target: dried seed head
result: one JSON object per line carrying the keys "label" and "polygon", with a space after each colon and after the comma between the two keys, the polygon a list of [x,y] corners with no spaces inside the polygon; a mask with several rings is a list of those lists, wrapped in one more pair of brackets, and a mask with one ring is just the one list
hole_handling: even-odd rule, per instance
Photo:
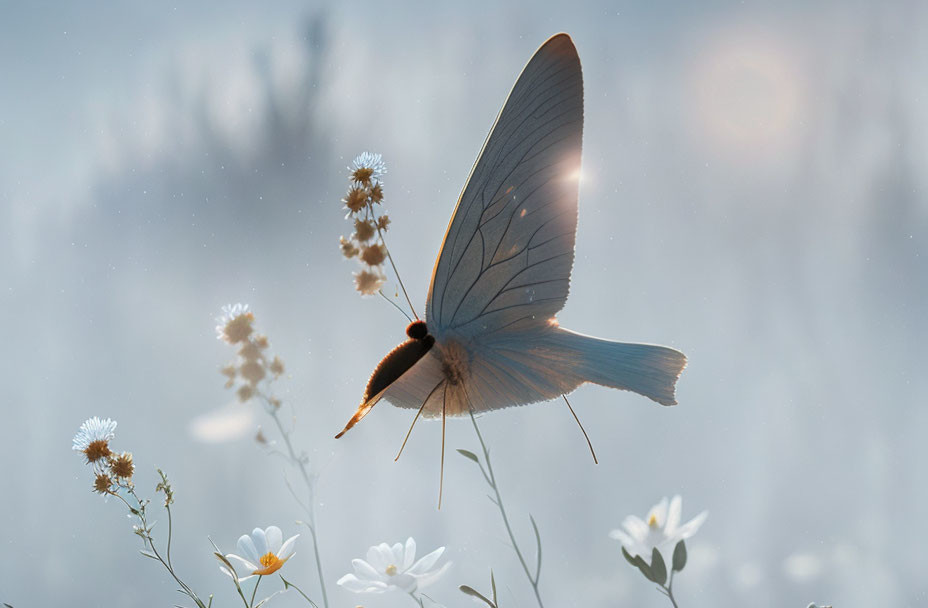
{"label": "dried seed head", "polygon": [[128,452],[124,452],[110,461],[110,471],[119,479],[131,479],[134,473],[134,464],[132,454]]}
{"label": "dried seed head", "polygon": [[255,361],[247,361],[242,366],[240,370],[241,376],[252,385],[255,385],[265,377],[265,370],[263,365]]}
{"label": "dried seed head", "polygon": [[366,220],[356,219],[355,224],[355,234],[357,241],[362,242],[368,241],[376,234],[376,227],[372,221]]}
{"label": "dried seed head", "polygon": [[386,251],[382,244],[375,244],[364,248],[360,256],[362,261],[370,266],[378,266],[382,264],[386,258]]}
{"label": "dried seed head", "polygon": [[382,185],[379,182],[373,185],[370,191],[370,198],[373,203],[381,203],[384,197]]}
{"label": "dried seed head", "polygon": [[367,189],[357,185],[353,185],[349,190],[347,194],[342,200],[351,213],[356,213],[362,210],[367,205],[369,198],[369,193]]}
{"label": "dried seed head", "polygon": [[282,361],[279,357],[275,356],[269,365],[268,368],[271,373],[278,377],[283,374],[285,369],[284,365]]}
{"label": "dried seed head", "polygon": [[95,463],[105,459],[112,455],[112,453],[108,445],[108,441],[104,439],[99,439],[91,442],[83,451],[84,454],[88,463]]}
{"label": "dried seed head", "polygon": [[385,277],[381,274],[372,270],[363,270],[354,274],[356,285],[356,290],[365,295],[373,295],[377,293],[385,281]]}
{"label": "dried seed head", "polygon": [[340,246],[342,253],[345,257],[349,259],[357,256],[360,252],[359,248],[358,248],[353,240],[347,239],[343,236],[340,236]]}
{"label": "dried seed head", "polygon": [[239,355],[246,361],[251,362],[259,360],[261,357],[260,349],[254,341],[249,340],[244,343],[239,351]]}
{"label": "dried seed head", "polygon": [[113,481],[109,474],[103,473],[98,473],[95,478],[93,488],[94,492],[102,494],[108,494],[112,493],[112,487]]}
{"label": "dried seed head", "polygon": [[237,391],[237,396],[239,400],[243,403],[249,401],[253,397],[255,392],[253,387],[249,384],[243,384]]}

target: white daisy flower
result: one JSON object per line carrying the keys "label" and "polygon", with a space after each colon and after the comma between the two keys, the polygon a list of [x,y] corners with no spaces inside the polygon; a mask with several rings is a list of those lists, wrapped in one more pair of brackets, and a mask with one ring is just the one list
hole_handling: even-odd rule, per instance
{"label": "white daisy flower", "polygon": [[437,570],[433,567],[446,549],[442,546],[415,562],[416,544],[411,536],[404,545],[398,542],[392,546],[385,543],[371,547],[367,552],[366,560],[356,559],[352,560],[354,574],[346,574],[338,580],[337,584],[350,591],[358,593],[382,593],[391,589],[398,589],[407,593],[412,593],[436,581],[451,566],[450,561]]}
{"label": "white daisy flower", "polygon": [[[239,582],[246,580],[257,575],[270,575],[279,570],[295,553],[295,541],[300,535],[293,536],[282,543],[282,532],[277,526],[271,526],[265,529],[255,528],[250,535],[243,535],[238,539],[237,548],[240,555],[227,553],[226,558],[248,575],[236,577]],[[236,578],[235,574],[224,566],[220,566],[220,570],[231,577]]]}
{"label": "white daisy flower", "polygon": [[95,442],[108,442],[114,438],[117,422],[109,418],[101,419],[95,416],[85,421],[81,426],[78,432],[73,439],[72,450],[84,452]]}
{"label": "white daisy flower", "polygon": [[653,549],[657,548],[665,559],[669,559],[677,543],[694,535],[707,518],[708,512],[704,511],[685,524],[680,525],[682,506],[682,497],[676,494],[670,501],[665,497],[649,511],[646,522],[633,515],[626,517],[623,523],[624,530],[618,529],[610,531],[610,537],[621,542],[626,551],[633,557],[637,555],[650,562]]}
{"label": "white daisy flower", "polygon": [[225,341],[230,344],[246,341],[253,331],[252,324],[254,320],[254,315],[250,312],[247,304],[237,303],[233,305],[224,305],[222,308],[222,315],[216,318],[217,323],[216,330],[218,339]]}
{"label": "white daisy flower", "polygon": [[355,158],[349,168],[350,173],[349,177],[354,181],[368,185],[374,185],[380,183],[382,178],[387,172],[386,166],[382,158],[382,155],[378,153],[364,152]]}

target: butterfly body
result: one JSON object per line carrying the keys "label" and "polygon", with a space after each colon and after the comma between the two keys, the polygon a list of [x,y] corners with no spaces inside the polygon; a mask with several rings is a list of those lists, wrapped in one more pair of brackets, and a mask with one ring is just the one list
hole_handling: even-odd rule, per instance
{"label": "butterfly body", "polygon": [[427,299],[425,322],[413,322],[422,338],[412,338],[392,351],[377,368],[357,412],[338,436],[344,434],[382,399],[428,418],[467,415],[559,398],[586,382],[633,391],[664,405],[675,405],[674,385],[687,360],[681,352],[662,346],[613,342],[561,329],[555,316],[566,303],[574,257],[583,115],[582,73],[576,49],[566,33],[549,38],[524,68],[489,135],[459,199],[436,262]]}

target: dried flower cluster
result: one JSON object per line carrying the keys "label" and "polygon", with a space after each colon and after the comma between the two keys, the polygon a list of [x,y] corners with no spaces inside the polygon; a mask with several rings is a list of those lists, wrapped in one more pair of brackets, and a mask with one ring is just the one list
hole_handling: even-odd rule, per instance
{"label": "dried flower cluster", "polygon": [[388,216],[382,213],[378,215],[376,205],[382,205],[384,196],[382,179],[387,170],[380,154],[365,152],[354,159],[349,171],[350,186],[342,201],[348,210],[347,218],[353,221],[354,233],[349,237],[340,236],[340,248],[346,258],[357,258],[362,265],[362,269],[354,274],[356,289],[364,295],[373,295],[379,291],[386,280],[383,265],[389,255],[382,234],[387,230],[390,223]]}
{"label": "dried flower cluster", "polygon": [[[255,334],[253,326],[255,316],[248,309],[248,305],[237,304],[223,306],[223,315],[218,318],[217,333],[218,338],[237,348],[237,360],[222,367],[220,373],[227,378],[225,386],[231,388],[238,386],[236,393],[239,400],[245,403],[257,394],[259,382],[267,378],[278,378],[286,371],[283,361],[277,356],[270,358],[266,352],[269,346],[269,339],[264,335]],[[276,398],[270,398],[269,403],[274,407],[279,407],[280,403]]]}
{"label": "dried flower cluster", "polygon": [[110,442],[115,436],[117,421],[93,417],[83,423],[73,440],[72,449],[83,454],[87,463],[92,466],[94,474],[93,491],[105,495],[114,494],[119,487],[132,488],[132,479],[135,469],[132,454],[128,452],[116,453],[110,448]]}

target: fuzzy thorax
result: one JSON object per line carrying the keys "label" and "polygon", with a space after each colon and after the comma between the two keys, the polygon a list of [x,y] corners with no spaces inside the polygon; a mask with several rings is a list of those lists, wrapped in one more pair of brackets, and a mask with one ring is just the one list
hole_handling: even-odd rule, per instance
{"label": "fuzzy thorax", "polygon": [[447,382],[451,386],[457,386],[462,384],[470,375],[470,368],[471,364],[470,355],[466,348],[457,341],[452,339],[438,345],[438,352],[441,359],[442,374]]}

